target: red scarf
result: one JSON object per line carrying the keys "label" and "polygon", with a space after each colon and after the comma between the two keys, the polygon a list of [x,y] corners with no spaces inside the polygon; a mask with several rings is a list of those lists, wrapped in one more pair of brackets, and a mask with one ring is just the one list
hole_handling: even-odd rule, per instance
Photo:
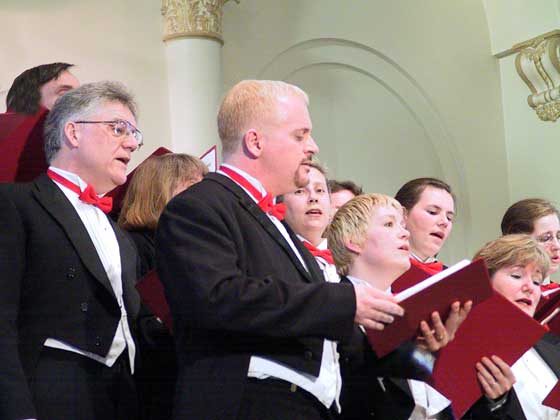
{"label": "red scarf", "polygon": [[434,261],[436,262],[427,263],[419,262],[416,258],[412,257],[410,258],[411,264],[412,264],[421,269],[425,271],[431,275],[435,275],[443,270],[443,264],[440,262]]}

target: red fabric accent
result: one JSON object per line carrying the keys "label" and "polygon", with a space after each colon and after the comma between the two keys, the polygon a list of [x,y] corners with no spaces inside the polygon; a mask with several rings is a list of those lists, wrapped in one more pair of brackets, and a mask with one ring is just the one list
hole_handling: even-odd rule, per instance
{"label": "red fabric accent", "polygon": [[330,264],[334,264],[334,260],[332,256],[331,251],[327,249],[323,250],[321,250],[316,247],[307,241],[303,241],[304,246],[307,248],[314,257],[320,257],[322,258]]}
{"label": "red fabric accent", "polygon": [[541,291],[546,291],[556,289],[560,287],[560,284],[552,282],[546,285],[542,285],[541,287]]}
{"label": "red fabric accent", "polygon": [[91,185],[88,185],[84,191],[82,192],[79,186],[68,180],[62,176],[53,171],[49,169],[46,174],[53,180],[68,188],[74,192],[79,195],[79,199],[83,202],[96,206],[100,209],[105,213],[111,212],[112,207],[112,201],[113,201],[111,197],[98,197],[94,189]]}
{"label": "red fabric accent", "polygon": [[259,207],[266,213],[271,214],[279,220],[283,220],[287,209],[285,203],[273,204],[273,197],[269,194],[268,194],[258,202]]}
{"label": "red fabric accent", "polygon": [[443,270],[443,265],[441,262],[423,263],[414,258],[410,258],[411,264],[412,264],[421,269],[427,272],[431,275],[437,274]]}
{"label": "red fabric accent", "polygon": [[31,181],[47,170],[48,166],[45,160],[43,134],[44,123],[49,111],[41,107],[38,112],[32,115],[9,112],[0,114],[0,182],[26,182]]}
{"label": "red fabric accent", "polygon": [[224,166],[220,166],[219,170],[225,173],[237,183],[246,189],[255,200],[257,200],[259,207],[266,213],[270,214],[279,220],[283,220],[286,210],[286,205],[283,203],[277,204],[273,204],[273,197],[268,193],[263,197],[262,193],[256,188],[244,177],[240,174],[229,168]]}

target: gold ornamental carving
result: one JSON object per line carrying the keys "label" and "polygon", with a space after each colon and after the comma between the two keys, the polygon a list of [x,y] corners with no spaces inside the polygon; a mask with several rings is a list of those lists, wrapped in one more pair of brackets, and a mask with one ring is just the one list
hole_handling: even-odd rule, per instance
{"label": "gold ornamental carving", "polygon": [[556,121],[560,116],[560,31],[556,30],[512,47],[519,52],[515,60],[516,70],[521,78],[529,88],[531,92],[527,99],[528,103],[535,111],[538,117],[544,121]]}
{"label": "gold ornamental carving", "polygon": [[[166,41],[179,38],[198,37],[213,39],[223,43],[222,34],[222,20],[223,12],[221,7],[230,0],[162,0],[162,7],[161,11],[164,19],[164,31],[163,40]],[[237,4],[240,0],[235,0]]]}

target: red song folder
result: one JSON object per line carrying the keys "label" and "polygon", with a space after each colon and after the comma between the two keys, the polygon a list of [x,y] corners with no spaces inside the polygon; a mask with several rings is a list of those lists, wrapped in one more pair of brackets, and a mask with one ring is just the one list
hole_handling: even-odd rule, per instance
{"label": "red song folder", "polygon": [[170,309],[166,300],[163,286],[156,271],[152,270],[136,283],[136,288],[140,295],[142,301],[154,315],[160,318],[171,334],[173,333],[173,324]]}
{"label": "red song folder", "polygon": [[539,323],[499,294],[495,293],[492,297],[474,308],[458,330],[454,340],[440,351],[434,366],[431,385],[452,402],[452,408],[456,418],[461,418],[466,412],[483,394],[477,378],[475,365],[485,356],[497,355],[511,366],[529,349],[542,338],[546,331]]}
{"label": "red song folder", "polygon": [[551,391],[549,393],[542,402],[543,405],[550,407],[557,410],[560,410],[560,381],[558,381]]}
{"label": "red song folder", "polygon": [[431,276],[431,274],[423,270],[419,267],[413,264],[411,264],[410,268],[394,282],[392,283],[391,288],[393,293],[399,293],[425,280]]}
{"label": "red song folder", "polygon": [[443,321],[446,319],[450,311],[450,305],[457,301],[464,303],[471,300],[474,306],[492,296],[492,289],[490,285],[487,269],[483,260],[478,260],[471,263],[466,259],[449,268],[396,295],[397,300],[405,311],[404,317],[396,317],[393,323],[386,325],[383,331],[371,330],[367,331],[369,342],[378,357],[382,357],[394,350],[404,342],[416,338],[419,333],[419,323],[423,320],[430,321],[432,312],[438,311]]}
{"label": "red song folder", "polygon": [[0,114],[0,182],[30,182],[48,169],[44,152],[43,130],[45,121],[49,111],[41,107],[36,114],[30,115],[11,112]]}

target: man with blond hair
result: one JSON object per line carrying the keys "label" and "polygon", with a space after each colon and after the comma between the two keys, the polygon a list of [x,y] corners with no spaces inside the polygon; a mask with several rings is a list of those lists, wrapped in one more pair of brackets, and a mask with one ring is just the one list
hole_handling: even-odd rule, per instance
{"label": "man with blond hair", "polygon": [[296,190],[309,182],[309,162],[319,150],[312,137],[307,95],[300,89],[283,81],[241,81],[226,94],[218,113],[218,128],[223,147],[223,164],[220,169],[172,200],[161,217],[156,236],[156,248],[158,267],[174,319],[174,330],[177,343],[179,368],[173,419],[254,419],[319,420],[330,419],[333,411],[338,411],[338,397],[341,385],[335,342],[350,337],[355,322],[379,329],[403,311],[388,294],[368,288],[324,282],[315,261],[290,229],[281,222],[285,209],[275,203],[274,197]]}

